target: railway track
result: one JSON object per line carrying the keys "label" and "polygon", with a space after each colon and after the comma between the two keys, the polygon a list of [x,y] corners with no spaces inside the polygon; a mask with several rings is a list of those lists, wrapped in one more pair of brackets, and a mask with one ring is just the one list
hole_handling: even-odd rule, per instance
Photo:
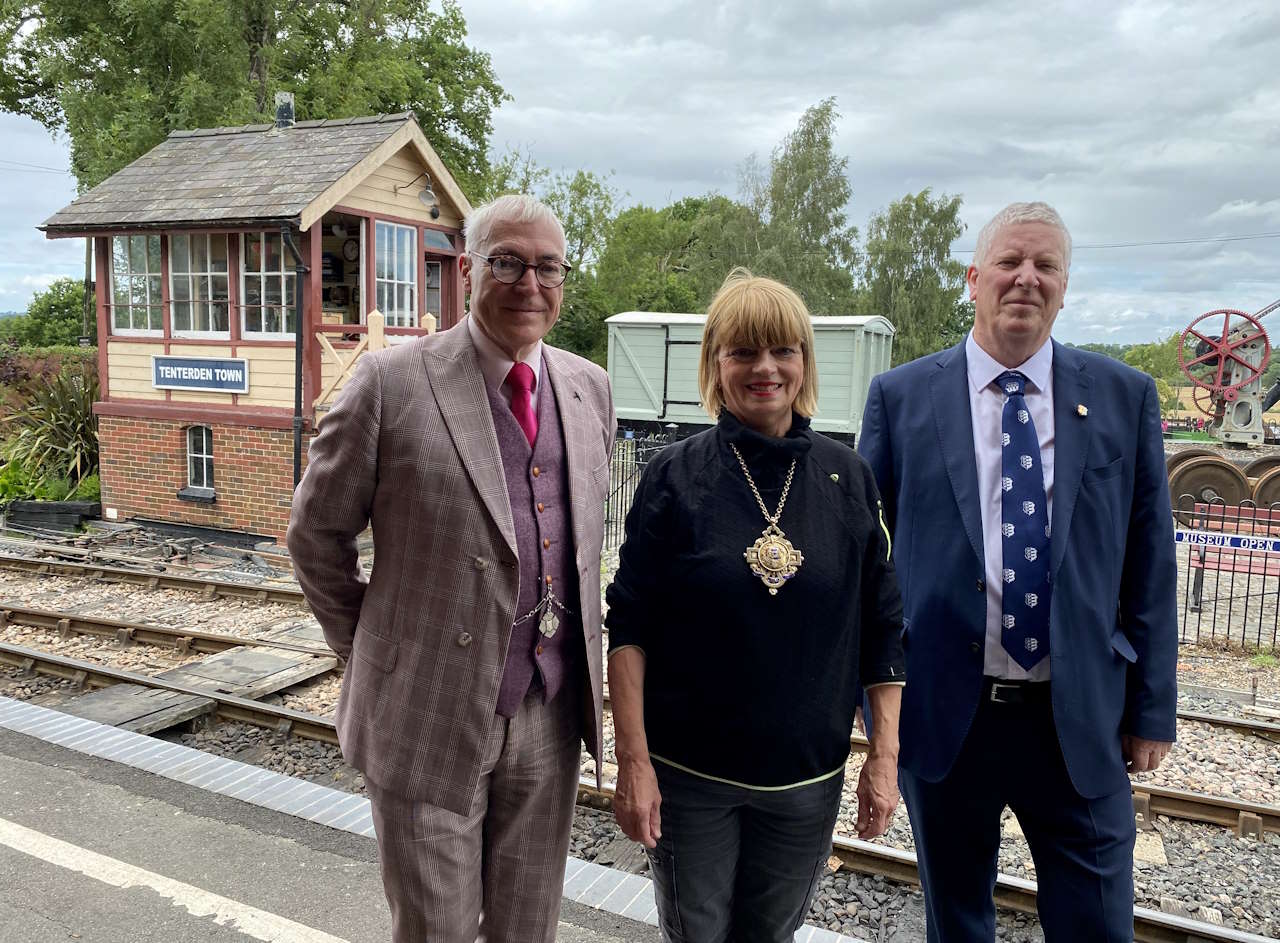
{"label": "railway track", "polygon": [[[214,703],[210,713],[221,721],[249,724],[280,735],[288,734],[337,745],[336,728],[333,719],[192,686],[163,681],[143,674],[69,658],[16,645],[0,644],[0,664],[68,680],[87,688],[121,684],[132,684],[206,698]],[[1148,816],[1159,815],[1234,827],[1242,815],[1255,815],[1266,831],[1280,832],[1280,808],[1244,803],[1178,790],[1149,786],[1135,789],[1135,802]],[[1242,931],[1140,908],[1135,913],[1135,940],[1154,943],[1259,943],[1266,938]],[[834,841],[834,854],[844,868],[870,875],[880,875],[900,883],[919,884],[915,854],[837,835]],[[999,876],[995,894],[999,906],[1025,913],[1035,913],[1035,883],[1003,874]],[[594,807],[610,807],[614,791],[609,787],[598,788],[585,777],[580,782],[580,803]],[[217,645],[226,643],[243,644],[243,640],[217,636],[200,642]]]}

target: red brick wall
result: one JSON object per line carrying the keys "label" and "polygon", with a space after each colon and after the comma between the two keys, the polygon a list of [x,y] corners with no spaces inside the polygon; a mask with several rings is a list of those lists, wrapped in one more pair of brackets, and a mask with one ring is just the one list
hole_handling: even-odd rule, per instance
{"label": "red brick wall", "polygon": [[[192,423],[149,419],[101,416],[99,422],[100,458],[103,508],[116,507],[120,520],[134,517],[265,534],[283,540],[288,521],[292,491],[292,431],[212,423],[215,503],[206,505],[178,499],[177,492],[187,486],[186,430]],[[304,437],[304,461],[309,437]]]}

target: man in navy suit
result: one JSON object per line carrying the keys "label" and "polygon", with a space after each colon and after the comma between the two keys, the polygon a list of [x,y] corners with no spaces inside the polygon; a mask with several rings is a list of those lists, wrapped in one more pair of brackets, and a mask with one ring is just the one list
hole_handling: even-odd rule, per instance
{"label": "man in navy suit", "polygon": [[1062,346],[1049,338],[1067,286],[1072,241],[1058,214],[1044,203],[1014,203],[982,229],[967,277],[976,322],[964,343],[876,376],[869,391],[858,449],[871,465],[881,491],[903,597],[907,677],[900,724],[900,780],[917,846],[930,943],[965,943],[994,940],[994,889],[1002,810],[1011,807],[1030,845],[1039,884],[1038,907],[1047,943],[1132,941],[1134,817],[1128,773],[1156,769],[1174,740],[1176,703],[1175,557],[1157,394],[1152,379],[1112,359]]}

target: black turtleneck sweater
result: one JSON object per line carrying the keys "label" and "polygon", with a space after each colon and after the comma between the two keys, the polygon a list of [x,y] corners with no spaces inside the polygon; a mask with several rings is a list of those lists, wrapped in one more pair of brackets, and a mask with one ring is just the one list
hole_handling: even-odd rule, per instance
{"label": "black turtleneck sweater", "polygon": [[[842,768],[848,754],[858,686],[906,679],[900,636],[902,607],[870,467],[852,450],[811,430],[808,419],[796,416],[785,438],[767,437],[747,428],[725,409],[716,427],[665,448],[645,469],[627,519],[618,573],[607,592],[610,651],[629,645],[641,647],[646,655],[644,717],[653,758],[750,787],[794,786]],[[775,512],[792,458],[798,463],[779,526],[805,559],[796,574],[772,596],[742,556],[767,525],[729,443],[736,443],[771,514]]]}

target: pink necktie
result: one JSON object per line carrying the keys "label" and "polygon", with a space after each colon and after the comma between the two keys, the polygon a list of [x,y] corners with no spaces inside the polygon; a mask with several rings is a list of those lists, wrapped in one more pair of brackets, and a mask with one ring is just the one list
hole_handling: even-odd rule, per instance
{"label": "pink necktie", "polygon": [[537,436],[537,419],[532,400],[532,391],[534,383],[534,376],[531,366],[518,362],[513,365],[506,379],[512,391],[510,409],[532,447]]}

